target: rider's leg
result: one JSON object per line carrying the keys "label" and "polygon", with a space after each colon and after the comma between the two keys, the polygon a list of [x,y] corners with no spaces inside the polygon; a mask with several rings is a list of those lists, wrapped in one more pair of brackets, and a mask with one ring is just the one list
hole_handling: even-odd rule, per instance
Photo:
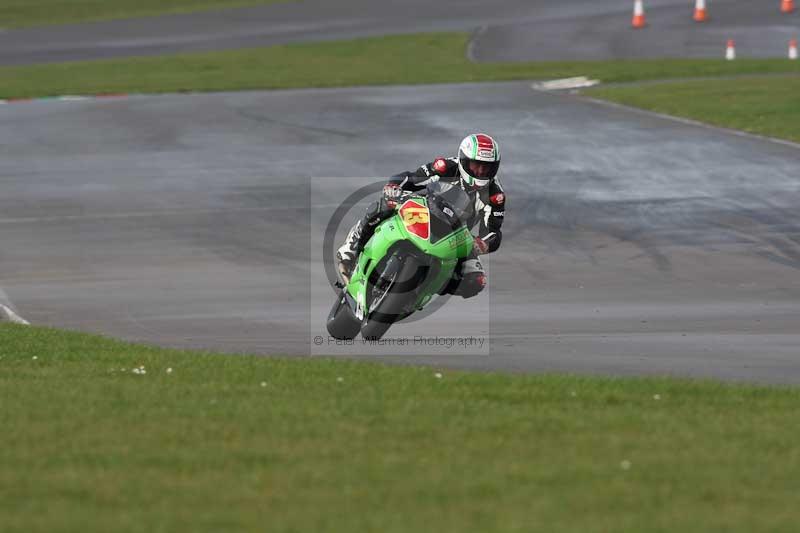
{"label": "rider's leg", "polygon": [[441,292],[441,294],[450,294],[462,296],[464,298],[469,298],[475,296],[483,290],[487,282],[484,270],[475,251],[470,256],[459,261],[455,271],[453,277],[449,283]]}
{"label": "rider's leg", "polygon": [[374,202],[368,206],[363,217],[352,227],[343,245],[337,250],[336,257],[339,267],[339,271],[345,276],[349,278],[354,266],[358,255],[374,233],[376,227],[384,220],[390,217],[394,212],[394,208],[388,205],[384,199]]}

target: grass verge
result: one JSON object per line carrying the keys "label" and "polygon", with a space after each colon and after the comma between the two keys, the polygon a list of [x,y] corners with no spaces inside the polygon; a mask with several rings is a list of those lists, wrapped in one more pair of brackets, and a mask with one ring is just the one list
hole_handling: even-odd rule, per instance
{"label": "grass verge", "polygon": [[223,9],[281,2],[290,0],[68,0],[3,0],[0,4],[0,27],[15,28],[27,26],[87,22],[112,19],[182,13],[205,10]]}
{"label": "grass verge", "polygon": [[[405,532],[410,531],[795,531],[800,514],[795,505],[799,459],[796,419],[800,390],[663,379],[624,379],[445,372],[441,379],[429,368],[406,368],[320,359],[285,359],[193,353],[138,346],[88,335],[33,327],[0,325],[0,510],[4,532],[67,531],[355,531]],[[142,364],[147,374],[131,373]]]}
{"label": "grass verge", "polygon": [[597,88],[586,92],[591,96],[627,105],[667,114],[689,118],[716,125],[774,137],[778,137],[800,142],[800,76],[777,76],[760,78],[738,78],[734,80],[708,80],[669,82],[641,86]]}
{"label": "grass verge", "polygon": [[585,75],[609,82],[624,82],[671,78],[751,74],[800,73],[800,64],[786,60],[667,60],[477,64],[466,59],[465,52],[468,36],[462,33],[405,35],[322,43],[300,44],[221,52],[0,68],[0,97],[37,97],[57,95],[126,92],[152,93],[190,91],[213,91],[369,85],[417,84],[554,78]]}

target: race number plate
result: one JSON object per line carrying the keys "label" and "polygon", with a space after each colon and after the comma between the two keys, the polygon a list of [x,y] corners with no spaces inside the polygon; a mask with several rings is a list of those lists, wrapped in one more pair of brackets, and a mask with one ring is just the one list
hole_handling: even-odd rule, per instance
{"label": "race number plate", "polygon": [[399,212],[408,232],[427,240],[430,236],[430,216],[428,208],[424,205],[415,200],[408,200],[400,207]]}

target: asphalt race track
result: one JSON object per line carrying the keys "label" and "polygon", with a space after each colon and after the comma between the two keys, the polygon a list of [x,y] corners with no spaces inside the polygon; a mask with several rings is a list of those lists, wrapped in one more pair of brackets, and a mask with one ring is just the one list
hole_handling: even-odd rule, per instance
{"label": "asphalt race track", "polygon": [[[171,346],[292,355],[329,354],[474,369],[680,375],[800,383],[800,213],[800,148],[563,95],[540,93],[521,83],[267,92],[40,102],[0,106],[0,303],[34,323],[78,329]],[[630,3],[616,0],[538,0],[460,1],[311,0],[228,11],[0,32],[0,64],[21,64],[211,50],[422,31],[474,31],[469,56],[476,61],[720,56],[725,40],[735,37],[740,56],[783,56],[799,19],[749,0],[718,0],[710,4],[712,24],[694,25],[687,0],[647,0],[648,29],[630,31]],[[451,155],[459,138],[478,127],[499,136],[504,153],[503,179],[510,196],[502,252],[486,257],[491,289],[471,301],[452,299],[424,321],[395,326],[391,335],[467,335],[490,340],[476,350],[315,346],[333,296],[322,270],[323,230],[333,211],[352,192],[439,155]],[[344,220],[352,223],[358,206]]]}
{"label": "asphalt race track", "polygon": [[614,12],[609,5],[603,12],[585,11],[576,17],[562,14],[530,21],[518,21],[508,24],[487,24],[476,36],[473,42],[473,60],[486,62],[501,61],[578,60],[664,58],[723,58],[727,39],[735,39],[738,57],[786,57],[789,41],[800,33],[800,18],[797,14],[785,15],[778,10],[780,2],[739,0],[708,2],[710,20],[699,25],[692,20],[694,1],[656,3],[645,0],[648,27],[640,30],[631,30],[628,2],[614,2]]}
{"label": "asphalt race track", "polygon": [[469,324],[477,308],[488,309],[488,320],[474,329],[492,340],[486,354],[380,355],[379,359],[463,368],[627,374],[667,374],[800,383],[800,212],[800,147],[688,124],[570,96],[532,91],[527,83],[516,83],[154,96],[72,102],[46,101],[0,107],[0,286],[21,315],[33,323],[78,329],[171,346],[299,355],[316,353],[310,339],[321,329],[332,292],[314,273],[321,261],[319,211],[334,207],[356,188],[455,149],[458,138],[478,125],[498,136],[504,151],[503,181],[510,195],[503,247],[486,260],[491,290],[474,301],[452,300],[423,323],[427,331],[450,331]]}
{"label": "asphalt race track", "polygon": [[740,57],[785,57],[789,39],[796,36],[800,25],[800,14],[784,15],[779,12],[779,0],[716,0],[709,3],[711,22],[699,25],[691,20],[691,0],[645,0],[649,26],[646,30],[630,30],[632,0],[494,0],[489,4],[483,0],[405,0],[401,2],[366,0],[302,0],[290,3],[222,11],[129,20],[0,31],[0,65],[7,65],[203,51],[393,34],[446,31],[477,31],[470,54],[477,61],[608,59],[648,57],[722,57],[727,39],[736,39]]}

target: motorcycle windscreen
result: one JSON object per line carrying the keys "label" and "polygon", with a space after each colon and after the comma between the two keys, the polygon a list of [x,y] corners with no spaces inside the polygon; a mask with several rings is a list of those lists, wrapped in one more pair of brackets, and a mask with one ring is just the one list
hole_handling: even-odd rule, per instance
{"label": "motorcycle windscreen", "polygon": [[436,182],[427,186],[429,199],[430,219],[430,242],[434,243],[451,234],[463,226],[469,227],[471,221],[474,217],[474,205],[472,200],[460,186],[448,183]]}

